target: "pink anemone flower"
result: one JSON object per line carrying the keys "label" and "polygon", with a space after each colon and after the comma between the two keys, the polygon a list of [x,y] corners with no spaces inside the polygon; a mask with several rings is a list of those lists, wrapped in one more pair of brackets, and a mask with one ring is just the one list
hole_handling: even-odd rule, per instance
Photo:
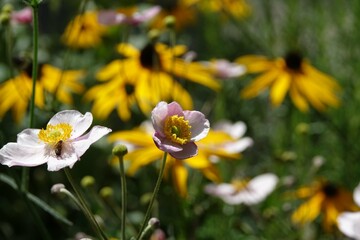
{"label": "pink anemone flower", "polygon": [[12,142],[7,144],[0,149],[0,163],[9,167],[14,166],[32,167],[47,163],[47,169],[50,171],[57,171],[66,167],[72,167],[80,158],[92,144],[111,131],[111,129],[101,126],[94,126],[87,134],[83,135],[87,129],[91,126],[93,118],[91,113],[88,112],[84,115],[75,110],[64,110],[54,115],[48,123],[46,129],[26,129],[17,135],[17,143]]}
{"label": "pink anemone flower", "polygon": [[150,8],[143,11],[135,12],[129,16],[125,14],[112,10],[108,10],[100,11],[98,14],[98,22],[104,25],[111,25],[126,24],[135,26],[147,21],[151,20],[154,17],[160,12],[161,8],[159,6],[155,6]]}
{"label": "pink anemone flower", "polygon": [[31,7],[26,7],[21,10],[13,12],[11,15],[11,20],[16,23],[26,24],[31,23],[33,18],[32,15],[32,11]]}
{"label": "pink anemone flower", "polygon": [[169,104],[165,102],[161,102],[153,109],[151,117],[153,126],[155,130],[153,137],[154,142],[159,149],[170,154],[173,157],[177,159],[185,159],[197,155],[198,151],[198,147],[194,142],[206,137],[210,128],[210,122],[205,118],[204,114],[198,111],[184,111],[176,101]]}

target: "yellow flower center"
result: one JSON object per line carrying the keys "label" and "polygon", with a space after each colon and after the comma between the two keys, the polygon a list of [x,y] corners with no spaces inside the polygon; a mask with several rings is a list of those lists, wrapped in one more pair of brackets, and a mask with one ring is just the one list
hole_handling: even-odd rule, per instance
{"label": "yellow flower center", "polygon": [[238,192],[239,192],[246,188],[248,184],[249,180],[233,180],[231,184],[233,185],[237,193]]}
{"label": "yellow flower center", "polygon": [[174,115],[169,117],[165,120],[165,125],[164,130],[166,137],[170,139],[174,142],[183,145],[189,142],[189,141],[191,137],[191,133],[190,129],[191,127],[188,120],[185,120],[183,116],[179,117],[178,115]]}
{"label": "yellow flower center", "polygon": [[59,123],[61,124],[53,125],[47,125],[46,129],[41,129],[38,135],[39,139],[46,143],[56,144],[60,141],[64,141],[70,138],[72,130],[72,126],[66,123]]}

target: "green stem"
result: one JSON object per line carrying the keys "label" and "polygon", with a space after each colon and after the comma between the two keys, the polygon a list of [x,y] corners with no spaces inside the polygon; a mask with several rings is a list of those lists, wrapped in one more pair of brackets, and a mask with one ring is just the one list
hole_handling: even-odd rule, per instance
{"label": "green stem", "polygon": [[11,25],[9,24],[8,24],[5,29],[6,33],[7,55],[8,62],[9,66],[10,74],[10,79],[14,77],[14,68],[12,60],[12,41],[13,41]]}
{"label": "green stem", "polygon": [[[35,3],[31,4],[33,16],[33,54],[32,75],[32,94],[30,104],[30,128],[34,128],[34,112],[36,88],[37,75],[38,65],[38,11],[38,4],[36,0]],[[28,188],[29,176],[29,169],[27,168],[22,168],[22,172],[21,191],[26,192]]]}
{"label": "green stem", "polygon": [[142,233],[144,230],[147,224],[150,217],[151,210],[158,193],[162,180],[165,168],[167,155],[167,152],[164,152],[163,158],[162,160],[162,164],[156,184],[147,210],[141,227],[137,237],[136,239],[139,240],[141,239]]}
{"label": "green stem", "polygon": [[[34,111],[35,93],[36,81],[37,77],[38,59],[38,2],[34,0],[31,4],[33,17],[33,61],[32,84],[32,93],[30,105],[30,128],[34,128]],[[25,202],[30,210],[32,216],[35,220],[39,228],[44,239],[51,239],[50,235],[41,219],[36,210],[30,202],[27,196],[28,192],[29,174],[29,168],[22,168],[22,174],[20,190]]]}
{"label": "green stem", "polygon": [[68,168],[65,168],[64,170],[67,178],[75,192],[77,198],[85,215],[88,219],[94,230],[98,235],[100,238],[101,239],[107,240],[107,238],[105,234],[96,220],[94,216],[89,209],[81,192],[79,188],[73,179],[70,172]]}
{"label": "green stem", "polygon": [[127,204],[126,199],[127,194],[126,183],[126,179],[124,167],[124,161],[123,156],[118,156],[119,158],[119,163],[121,182],[122,194],[121,199],[122,197],[122,205],[121,224],[121,232],[122,240],[125,240],[125,231],[126,213]]}

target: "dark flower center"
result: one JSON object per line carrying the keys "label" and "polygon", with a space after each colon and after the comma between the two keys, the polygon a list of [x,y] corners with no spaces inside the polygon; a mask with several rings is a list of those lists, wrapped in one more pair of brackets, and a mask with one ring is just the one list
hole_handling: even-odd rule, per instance
{"label": "dark flower center", "polygon": [[140,54],[140,61],[141,65],[145,68],[152,69],[160,69],[161,67],[160,57],[158,53],[156,52],[154,44],[149,43],[143,48]]}
{"label": "dark flower center", "polygon": [[[19,69],[26,73],[27,76],[31,78],[32,76],[33,69],[33,65],[30,59],[26,59],[21,57],[14,57],[13,60],[14,65]],[[40,63],[38,66],[38,74],[37,79],[38,81],[41,77],[42,71],[41,71],[43,64]]]}
{"label": "dark flower center", "polygon": [[133,93],[135,89],[134,85],[127,83],[125,85],[125,90],[127,94],[128,95],[134,94]]}
{"label": "dark flower center", "polygon": [[285,62],[287,67],[292,70],[297,71],[301,71],[302,57],[301,55],[295,52],[289,52],[285,57]]}
{"label": "dark flower center", "polygon": [[339,191],[339,190],[335,185],[328,183],[324,185],[322,189],[323,193],[328,197],[334,197],[338,195]]}

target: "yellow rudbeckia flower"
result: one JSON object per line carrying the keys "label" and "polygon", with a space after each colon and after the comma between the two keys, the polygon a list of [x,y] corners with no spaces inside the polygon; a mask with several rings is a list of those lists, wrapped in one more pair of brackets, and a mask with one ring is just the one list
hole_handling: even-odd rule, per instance
{"label": "yellow rudbeckia flower", "polygon": [[62,40],[64,44],[70,47],[75,48],[89,48],[94,47],[101,43],[101,38],[105,33],[107,28],[99,23],[97,17],[97,12],[85,12],[84,14],[76,16],[67,26],[62,36]]}
{"label": "yellow rudbeckia flower", "polygon": [[325,230],[330,231],[337,223],[337,218],[340,213],[346,211],[354,211],[358,209],[352,198],[352,193],[344,189],[340,188],[333,184],[325,181],[316,182],[310,186],[300,188],[296,191],[295,196],[299,198],[307,198],[307,201],[299,206],[295,212],[293,213],[291,218],[293,223],[303,225],[310,222],[314,221],[321,213],[324,214],[323,221],[323,225]]}
{"label": "yellow rudbeckia flower", "polygon": [[[30,101],[32,93],[32,80],[26,72],[22,72],[17,76],[4,82],[0,84],[0,118],[3,118],[6,113],[11,110],[13,118],[18,124],[22,120],[24,116],[27,111]],[[36,85],[35,105],[40,108],[44,108],[44,93],[42,84],[39,81]]]}
{"label": "yellow rudbeckia flower", "polygon": [[71,105],[73,104],[73,99],[71,93],[81,94],[85,89],[84,85],[78,81],[84,76],[84,71],[78,70],[69,70],[63,71],[60,69],[55,67],[48,64],[44,64],[41,68],[41,75],[40,80],[42,83],[45,90],[52,94],[56,94],[56,99],[63,103]]}
{"label": "yellow rudbeckia flower", "polygon": [[[45,104],[45,99],[44,95],[46,91],[51,94],[56,94],[55,98],[61,102],[69,105],[73,104],[73,99],[70,93],[75,93],[79,94],[85,90],[85,87],[78,81],[84,75],[83,71],[75,70],[62,71],[62,70],[48,64],[41,64],[39,67],[39,73],[36,88],[35,105],[41,109]],[[26,70],[21,72],[19,75],[0,84],[0,118],[3,118],[6,112],[12,109],[14,119],[17,123],[22,119],[27,111],[30,100],[31,99],[32,91],[31,64]]]}
{"label": "yellow rudbeckia flower", "polygon": [[251,11],[251,8],[247,1],[243,0],[198,0],[198,4],[201,9],[205,11],[210,11],[220,13],[227,14],[234,17],[234,18],[241,19],[246,17],[250,15]]}
{"label": "yellow rudbeckia flower", "polygon": [[325,110],[327,106],[337,107],[341,103],[336,93],[341,89],[334,79],[318,70],[312,66],[297,53],[290,53],[283,58],[271,59],[262,56],[250,55],[238,58],[237,62],[245,65],[249,74],[255,73],[262,73],[248,86],[242,90],[241,95],[244,98],[252,98],[258,95],[264,90],[270,88],[270,97],[271,103],[275,106],[281,105],[288,91],[292,101],[298,109],[304,112],[309,111],[309,104],[319,111]]}
{"label": "yellow rudbeckia flower", "polygon": [[131,116],[131,108],[136,104],[144,114],[149,114],[155,105],[161,101],[176,101],[186,109],[192,109],[192,100],[190,95],[178,82],[174,80],[173,76],[177,76],[206,86],[216,90],[220,90],[220,85],[216,80],[212,78],[211,72],[199,63],[188,63],[177,57],[186,52],[186,47],[182,46],[177,46],[171,48],[159,43],[155,45],[151,44],[146,45],[141,51],[129,44],[119,44],[117,48],[118,52],[123,55],[125,59],[114,60],[99,71],[96,76],[98,80],[106,83],[95,86],[86,93],[85,99],[89,101],[94,101],[92,111],[97,118],[105,118],[110,114],[113,109],[117,109],[118,114],[121,119],[125,121],[129,120]]}
{"label": "yellow rudbeckia flower", "polygon": [[[217,168],[212,161],[217,161],[219,158],[232,159],[236,160],[241,158],[240,152],[252,144],[252,140],[248,138],[242,138],[243,130],[243,126],[235,125],[238,130],[234,131],[238,133],[235,138],[226,131],[214,130],[210,130],[207,137],[197,142],[198,150],[198,155],[184,160],[179,160],[168,156],[165,176],[171,175],[175,188],[181,197],[187,197],[187,181],[189,173],[189,169],[195,169],[201,171],[205,177],[214,182],[219,182],[221,179]],[[130,175],[134,175],[141,167],[161,159],[163,155],[163,151],[159,150],[154,143],[152,136],[154,131],[150,122],[144,122],[141,126],[132,130],[119,131],[111,134],[108,138],[110,142],[119,143],[127,145],[129,152],[124,158],[130,162],[127,172]],[[113,158],[112,163],[116,163],[117,158]]]}
{"label": "yellow rudbeckia flower", "polygon": [[175,29],[178,30],[184,29],[186,27],[195,23],[197,18],[196,11],[193,4],[198,0],[177,0],[173,1],[163,1],[158,3],[162,10],[160,12],[154,19],[152,24],[152,28],[162,29],[162,28],[166,27],[164,20],[167,16],[173,16],[175,19]]}

